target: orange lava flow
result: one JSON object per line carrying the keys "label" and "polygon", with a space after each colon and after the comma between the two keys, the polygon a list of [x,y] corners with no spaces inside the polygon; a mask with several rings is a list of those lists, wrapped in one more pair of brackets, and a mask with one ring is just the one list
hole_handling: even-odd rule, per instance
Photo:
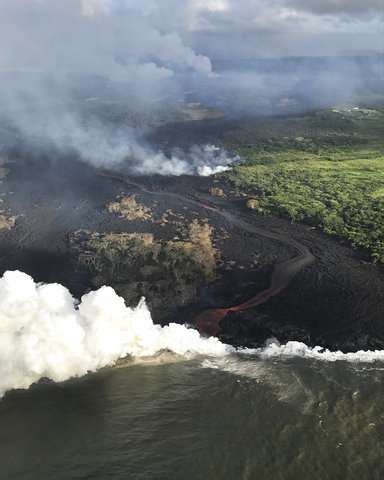
{"label": "orange lava flow", "polygon": [[217,309],[213,309],[204,311],[195,318],[194,324],[198,331],[202,334],[209,336],[217,336],[220,331],[220,324],[221,322],[231,310],[230,308],[221,308]]}
{"label": "orange lava flow", "polygon": [[204,335],[211,336],[217,336],[220,332],[220,322],[226,317],[229,312],[238,312],[247,310],[264,303],[271,297],[277,295],[284,288],[279,286],[278,288],[269,288],[265,290],[243,303],[227,308],[212,309],[204,311],[196,317],[194,324],[199,332]]}
{"label": "orange lava flow", "polygon": [[238,312],[247,310],[267,302],[272,297],[277,295],[289,285],[291,281],[298,272],[315,261],[314,255],[310,252],[309,248],[288,236],[272,232],[248,223],[232,213],[217,207],[209,201],[203,200],[195,195],[191,198],[176,192],[156,191],[148,190],[143,186],[130,179],[112,172],[106,171],[100,171],[100,175],[122,183],[128,185],[132,185],[139,189],[140,191],[149,195],[172,198],[216,213],[222,217],[228,222],[252,234],[260,235],[266,238],[279,241],[289,245],[298,251],[298,255],[275,266],[271,276],[270,286],[250,299],[240,304],[225,308],[210,309],[202,312],[195,318],[194,323],[198,331],[202,334],[210,336],[217,336],[221,329],[220,324],[229,312]]}

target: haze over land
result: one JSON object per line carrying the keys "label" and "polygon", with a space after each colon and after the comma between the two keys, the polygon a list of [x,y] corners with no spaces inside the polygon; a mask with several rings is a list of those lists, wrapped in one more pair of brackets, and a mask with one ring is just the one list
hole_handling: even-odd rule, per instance
{"label": "haze over land", "polygon": [[[380,2],[365,2],[363,7],[354,2],[320,2],[306,2],[283,0],[271,2],[239,0],[193,1],[71,0],[64,2],[53,0],[1,0],[0,40],[5,46],[0,55],[2,123],[13,130],[1,139],[5,147],[20,146],[20,133],[25,144],[32,144],[34,151],[51,149],[62,154],[74,153],[97,165],[115,165],[128,158],[135,173],[193,173],[206,164],[214,168],[221,162],[207,158],[197,164],[189,151],[163,152],[147,143],[148,127],[176,118],[184,102],[200,102],[229,114],[263,114],[286,113],[353,99],[363,92],[374,94],[383,78],[383,7]],[[287,58],[326,56],[322,60]],[[369,52],[369,58],[356,58]]]}

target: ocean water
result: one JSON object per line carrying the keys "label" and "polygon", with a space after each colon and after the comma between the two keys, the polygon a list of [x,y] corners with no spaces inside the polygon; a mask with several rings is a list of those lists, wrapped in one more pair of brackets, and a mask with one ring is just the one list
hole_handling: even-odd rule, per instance
{"label": "ocean water", "polygon": [[275,340],[258,350],[236,350],[213,337],[204,339],[197,331],[178,324],[162,327],[154,324],[144,300],[135,308],[128,308],[112,288],[107,287],[88,293],[78,303],[62,285],[39,285],[29,276],[20,272],[7,272],[0,280],[0,455],[0,480],[132,479],[136,480],[255,479],[360,479],[384,479],[384,410],[383,405],[384,351],[351,353],[331,352],[293,341],[281,346]]}
{"label": "ocean water", "polygon": [[121,362],[118,366],[58,384],[48,383],[33,385],[29,390],[9,391],[0,402],[0,478],[5,480],[130,479],[140,480],[205,479],[384,479],[384,363],[377,361],[366,363],[340,361],[332,362],[298,356],[262,356],[248,352],[217,356],[200,356],[190,359],[168,353],[149,358]]}

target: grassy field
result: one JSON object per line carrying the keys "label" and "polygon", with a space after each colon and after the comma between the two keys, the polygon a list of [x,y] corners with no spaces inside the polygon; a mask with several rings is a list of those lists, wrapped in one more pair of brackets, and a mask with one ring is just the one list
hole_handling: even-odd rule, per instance
{"label": "grassy field", "polygon": [[224,175],[238,190],[246,191],[255,198],[251,206],[261,213],[278,215],[319,227],[327,233],[347,239],[354,246],[363,248],[370,252],[373,261],[384,263],[384,109],[348,108],[344,107],[297,118],[269,120],[263,124],[248,125],[228,135],[228,146],[241,154],[245,162]]}

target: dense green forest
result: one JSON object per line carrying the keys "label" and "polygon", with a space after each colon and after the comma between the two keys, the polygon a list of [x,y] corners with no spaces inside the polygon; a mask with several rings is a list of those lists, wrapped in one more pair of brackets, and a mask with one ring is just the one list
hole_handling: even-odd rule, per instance
{"label": "dense green forest", "polygon": [[384,263],[384,108],[377,109],[357,107],[344,107],[315,113],[304,117],[269,120],[263,123],[249,124],[230,134],[227,142],[229,147],[239,152],[245,161],[224,175],[239,190],[246,191],[254,198],[251,206],[263,214],[275,214],[322,228],[326,233],[348,239],[353,246],[363,248],[370,252],[373,261]]}

